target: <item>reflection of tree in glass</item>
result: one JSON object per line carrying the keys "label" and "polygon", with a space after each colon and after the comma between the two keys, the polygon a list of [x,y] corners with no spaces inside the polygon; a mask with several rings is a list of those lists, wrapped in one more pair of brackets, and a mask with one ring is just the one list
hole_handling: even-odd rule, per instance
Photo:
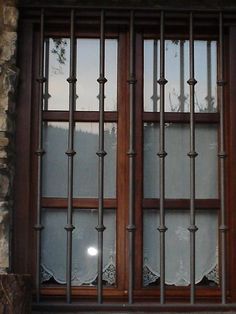
{"label": "reflection of tree in glass", "polygon": [[66,59],[65,54],[67,46],[67,40],[62,38],[56,38],[58,39],[53,39],[54,47],[53,49],[52,47],[51,53],[56,55],[57,57],[57,61],[61,64],[65,64]]}

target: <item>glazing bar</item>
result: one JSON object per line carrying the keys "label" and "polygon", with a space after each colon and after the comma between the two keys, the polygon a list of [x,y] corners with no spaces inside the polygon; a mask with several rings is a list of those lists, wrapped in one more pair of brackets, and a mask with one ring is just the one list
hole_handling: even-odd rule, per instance
{"label": "glazing bar", "polygon": [[225,159],[226,157],[224,137],[224,87],[225,83],[224,76],[224,71],[223,40],[224,42],[223,35],[223,16],[222,11],[219,15],[219,72],[218,70],[219,77],[217,82],[219,99],[220,121],[220,149],[218,154],[220,165],[220,196],[221,200],[220,221],[220,225],[219,230],[220,234],[221,264],[221,291],[222,295],[221,296],[221,300],[222,304],[226,304],[226,234],[227,228],[226,223],[225,198],[225,193],[224,189],[225,185]]}
{"label": "glazing bar", "polygon": [[211,41],[207,41],[207,95],[206,99],[207,101],[208,112],[212,112],[213,110],[213,106],[212,89],[212,78],[211,74],[212,70],[211,57]]}
{"label": "glazing bar", "polygon": [[128,296],[129,304],[133,304],[133,298],[134,276],[134,238],[135,227],[134,204],[134,160],[135,156],[134,143],[134,113],[135,91],[135,86],[136,80],[135,76],[134,55],[135,36],[134,33],[134,13],[133,9],[130,13],[130,39],[129,37],[130,44],[130,48],[129,81],[128,79],[129,87],[129,97],[130,115],[129,120],[130,118],[129,124],[130,122],[129,129],[129,149],[128,153],[129,161],[129,222],[127,228],[129,235],[129,242],[128,263],[129,275],[128,292]]}
{"label": "glazing bar", "polygon": [[165,50],[164,27],[164,13],[162,10],[161,14],[160,25],[160,79],[157,81],[160,85],[160,121],[159,144],[159,154],[158,152],[159,160],[160,182],[160,224],[158,228],[160,235],[160,303],[163,304],[165,303],[165,233],[167,229],[165,225],[165,211],[164,207],[165,193],[165,157],[168,155],[165,151],[165,123],[164,119],[165,109],[165,84],[168,82],[165,78]]}
{"label": "glazing bar", "polygon": [[103,223],[104,209],[104,157],[106,156],[106,152],[104,149],[104,102],[105,96],[104,92],[105,88],[105,84],[107,81],[105,77],[105,25],[105,13],[102,9],[100,19],[100,75],[98,79],[99,87],[99,149],[97,155],[99,158],[98,184],[98,196],[99,200],[98,217],[98,224],[96,228],[98,232],[98,282],[97,286],[98,292],[98,302],[99,304],[103,303],[103,285],[102,281],[103,271],[103,234],[105,227]]}
{"label": "glazing bar", "polygon": [[73,162],[75,153],[74,148],[74,117],[76,81],[76,47],[75,32],[74,27],[75,13],[73,9],[71,10],[70,25],[71,23],[70,35],[70,72],[69,77],[67,80],[69,84],[69,120],[68,143],[68,149],[66,153],[68,157],[68,196],[67,219],[67,225],[64,227],[67,232],[67,245],[66,268],[66,295],[67,303],[71,303],[71,284],[72,262],[72,233],[74,229],[73,222]]}
{"label": "glazing bar", "polygon": [[157,88],[157,79],[158,73],[157,68],[158,64],[157,60],[158,56],[158,50],[157,45],[158,41],[156,40],[154,40],[153,53],[153,94],[152,98],[153,102],[153,112],[157,112],[158,93]]}
{"label": "glazing bar", "polygon": [[39,92],[38,115],[38,146],[36,151],[37,159],[37,205],[36,224],[34,228],[36,232],[36,296],[37,304],[40,300],[40,295],[41,277],[40,273],[41,255],[41,232],[43,228],[41,221],[41,208],[42,186],[42,159],[44,152],[43,148],[42,127],[42,120],[43,100],[44,84],[46,80],[44,76],[44,9],[41,9],[40,30],[40,45],[39,76],[37,79],[39,86]]}
{"label": "glazing bar", "polygon": [[191,11],[190,16],[190,20],[189,37],[190,35],[189,44],[189,60],[190,78],[187,82],[190,87],[190,151],[188,155],[190,159],[190,225],[188,229],[190,232],[190,292],[190,300],[191,304],[195,304],[195,241],[195,234],[198,229],[195,223],[195,159],[197,156],[195,149],[195,127],[194,112],[195,94],[194,96],[195,90],[195,85],[197,82],[194,77],[194,50],[193,27],[193,14]]}

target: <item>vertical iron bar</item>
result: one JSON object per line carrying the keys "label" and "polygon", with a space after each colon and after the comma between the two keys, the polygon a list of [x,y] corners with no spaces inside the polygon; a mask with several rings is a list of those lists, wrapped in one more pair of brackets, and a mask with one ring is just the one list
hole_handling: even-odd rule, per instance
{"label": "vertical iron bar", "polygon": [[208,112],[212,112],[213,110],[213,106],[212,89],[212,80],[211,71],[212,67],[211,60],[211,41],[207,41],[207,98],[206,96],[207,106]]}
{"label": "vertical iron bar", "polygon": [[100,23],[100,75],[98,79],[99,87],[99,149],[97,155],[99,158],[98,184],[98,196],[99,200],[98,217],[98,224],[96,228],[98,232],[98,282],[97,286],[98,292],[98,302],[99,304],[103,303],[103,285],[102,281],[103,273],[103,234],[105,227],[103,222],[104,210],[104,157],[106,156],[106,152],[104,149],[104,100],[105,96],[104,92],[105,88],[105,84],[107,81],[105,77],[105,21],[105,15],[104,10],[101,10]]}
{"label": "vertical iron bar", "polygon": [[134,31],[134,11],[130,11],[130,44],[129,77],[129,81],[128,79],[129,87],[129,102],[130,110],[129,115],[130,113],[129,122],[129,149],[128,153],[129,161],[129,219],[127,229],[129,233],[129,246],[128,259],[129,275],[128,292],[128,296],[129,304],[133,304],[133,298],[134,276],[134,234],[136,227],[135,228],[134,205],[134,160],[135,156],[134,143],[134,113],[135,91],[135,86],[136,80],[135,76],[134,55],[135,36]]}
{"label": "vertical iron bar", "polygon": [[225,214],[226,216],[225,205],[225,193],[224,189],[225,183],[225,162],[226,154],[225,150],[224,133],[224,86],[226,82],[224,80],[224,67],[223,44],[223,16],[221,11],[219,17],[219,65],[218,78],[217,82],[219,98],[220,122],[220,149],[218,154],[220,165],[220,196],[221,200],[220,221],[220,226],[219,228],[221,244],[221,291],[222,295],[221,296],[221,300],[222,304],[226,304],[226,234],[227,228]]}
{"label": "vertical iron bar", "polygon": [[184,74],[185,70],[184,57],[184,40],[180,40],[180,93],[179,100],[180,104],[179,109],[180,112],[184,112],[185,108],[185,103],[186,97],[185,99],[184,82]]}
{"label": "vertical iron bar", "polygon": [[49,90],[49,52],[50,54],[49,47],[49,39],[48,37],[45,41],[45,76],[46,80],[45,82],[44,99],[44,110],[48,110],[48,101],[51,96],[50,97]]}
{"label": "vertical iron bar", "polygon": [[153,94],[152,98],[153,102],[153,112],[157,112],[158,93],[157,88],[157,80],[158,72],[157,68],[158,64],[157,60],[158,56],[158,52],[157,45],[158,41],[156,40],[154,40],[153,53]]}
{"label": "vertical iron bar", "polygon": [[160,224],[158,228],[160,235],[160,303],[163,304],[165,303],[165,233],[167,229],[165,225],[165,211],[164,207],[165,193],[165,158],[167,154],[165,151],[165,123],[164,119],[165,109],[165,84],[168,82],[165,78],[165,50],[164,27],[164,20],[165,16],[162,10],[160,21],[160,79],[157,81],[160,85],[160,121],[159,144],[159,153],[157,154],[159,157],[160,181]]}
{"label": "vertical iron bar", "polygon": [[39,76],[37,79],[39,86],[39,93],[38,116],[38,146],[36,151],[37,159],[37,206],[36,223],[34,227],[36,234],[36,299],[38,303],[40,300],[40,291],[41,281],[40,274],[41,252],[41,232],[43,228],[41,221],[41,207],[42,185],[42,158],[44,153],[43,146],[42,114],[43,106],[43,100],[44,84],[46,80],[44,76],[44,11],[45,10],[41,9],[40,28],[40,49],[39,72]]}
{"label": "vertical iron bar", "polygon": [[187,83],[189,84],[190,88],[190,151],[188,155],[190,159],[190,225],[188,229],[190,232],[190,292],[190,300],[191,304],[195,304],[195,238],[195,234],[198,229],[195,223],[195,159],[197,156],[195,149],[195,119],[194,119],[195,85],[197,82],[194,77],[194,50],[193,27],[193,14],[191,11],[190,16],[190,24],[189,33],[190,37],[189,42],[189,60],[190,78]]}
{"label": "vertical iron bar", "polygon": [[76,64],[76,45],[74,25],[75,16],[75,12],[72,8],[71,12],[70,21],[71,28],[70,31],[70,72],[69,77],[67,80],[69,84],[69,121],[68,144],[68,148],[66,152],[68,159],[68,196],[67,219],[67,225],[64,227],[67,232],[67,245],[66,268],[66,295],[67,303],[71,303],[71,283],[72,261],[72,233],[74,229],[73,222],[73,164],[75,152],[74,149],[74,117],[75,99],[76,77],[75,70]]}

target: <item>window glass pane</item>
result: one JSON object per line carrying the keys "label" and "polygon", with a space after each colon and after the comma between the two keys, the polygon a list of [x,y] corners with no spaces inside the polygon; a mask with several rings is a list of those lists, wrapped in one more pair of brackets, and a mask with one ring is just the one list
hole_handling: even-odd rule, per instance
{"label": "window glass pane", "polygon": [[[185,124],[165,123],[166,145],[166,152],[167,152],[165,172],[166,176],[165,185],[166,198],[189,198],[190,194],[190,159],[187,155],[190,149],[189,139],[190,135],[189,125]],[[196,124],[196,150],[198,154],[196,161],[196,198],[218,198],[218,162],[217,127],[214,125]],[[159,158],[157,154],[159,150],[159,125],[152,123],[144,123],[144,198],[159,198]]]}
{"label": "window glass pane", "polygon": [[[189,78],[189,40],[165,40],[165,76],[168,82],[165,86],[165,111],[170,112],[189,112],[189,86],[187,82]],[[194,60],[195,66],[195,78],[198,82],[195,86],[195,112],[215,112],[217,108],[216,81],[216,56],[217,52],[216,41],[201,41],[197,40],[194,42],[195,52]],[[159,85],[157,81],[160,77],[160,66],[159,41],[155,40],[144,40],[144,110],[154,112],[159,110],[160,105],[159,101],[160,91]]]}
{"label": "window glass pane", "polygon": [[[185,286],[190,284],[190,232],[188,231],[190,216],[189,210],[176,210],[170,209],[166,211],[166,225],[168,229],[165,234],[166,240],[165,245],[166,281],[166,285]],[[212,210],[210,211],[200,210],[196,212],[196,223],[198,230],[196,233],[196,279],[195,283],[211,285],[215,285],[219,284],[218,267],[218,213]],[[144,219],[143,224],[144,228],[143,249],[143,285],[147,286],[151,284],[158,284],[160,275],[160,238],[158,229],[159,223],[159,211],[155,210],[144,210]]]}
{"label": "window glass pane", "polygon": [[[99,47],[100,43],[99,39],[77,39],[77,57],[78,61],[77,70],[77,91],[78,95],[77,104],[77,110],[84,111],[95,111],[99,110],[99,85],[97,81],[99,74]],[[117,40],[113,39],[107,39],[105,42],[105,75],[107,82],[105,85],[105,110],[110,111],[115,111],[117,106]]]}
{"label": "window glass pane", "polygon": [[[72,257],[72,286],[89,285],[96,285],[97,273],[98,244],[97,239],[98,233],[95,228],[97,225],[98,217],[96,209],[87,210],[75,209],[73,213],[73,224],[75,228],[73,232]],[[54,282],[62,284],[66,284],[66,244],[67,234],[65,228],[67,215],[66,210],[48,209],[44,209],[42,217],[42,223],[44,227],[42,234],[42,253],[41,276],[43,282]],[[104,224],[106,228],[104,232],[104,258],[103,279],[106,285],[115,285],[116,281],[116,217],[115,210],[104,210]]]}
{"label": "window glass pane", "polygon": [[70,52],[70,40],[67,38],[63,38],[53,39],[51,38],[45,41],[45,76],[48,77],[48,87],[45,83],[44,96],[44,110],[68,110],[69,106],[69,85],[67,81],[69,74]]}
{"label": "window glass pane", "polygon": [[[46,86],[44,92],[44,110],[69,110],[69,84],[67,80],[69,76],[70,56],[70,40],[67,38],[51,39],[45,42],[45,75],[48,76],[48,87]],[[99,84],[97,80],[99,76],[99,47],[100,43],[99,39],[77,39],[77,54],[76,77],[77,77],[76,90],[77,95],[76,100],[76,110],[81,111],[99,111]],[[107,82],[105,85],[105,111],[115,111],[117,107],[117,39],[105,39],[105,75]],[[48,56],[48,62],[46,61]]]}
{"label": "window glass pane", "polygon": [[[44,123],[44,148],[46,153],[43,158],[43,196],[52,197],[67,197],[67,179],[68,173],[67,165],[68,159],[66,154],[68,137],[68,123],[56,122]],[[97,197],[98,193],[98,157],[96,153],[98,149],[98,123],[76,123],[74,139],[74,147],[76,154],[74,157],[74,197]],[[117,139],[117,127],[116,123],[105,123],[104,143],[107,154],[104,160],[105,169],[104,170],[104,196],[111,198],[116,197],[116,161]]]}

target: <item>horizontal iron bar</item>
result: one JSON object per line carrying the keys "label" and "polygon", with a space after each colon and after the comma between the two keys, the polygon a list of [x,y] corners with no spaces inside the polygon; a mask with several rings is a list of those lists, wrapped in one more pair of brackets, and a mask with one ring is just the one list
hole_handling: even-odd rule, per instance
{"label": "horizontal iron bar", "polygon": [[56,303],[43,303],[37,304],[33,303],[32,308],[34,310],[45,310],[43,311],[51,310],[55,310],[63,312],[65,310],[70,311],[77,310],[81,310],[89,312],[93,312],[96,310],[101,310],[105,311],[114,310],[125,311],[129,310],[130,311],[145,310],[145,312],[152,312],[160,310],[164,311],[173,310],[176,312],[183,311],[194,311],[198,312],[200,310],[205,310],[214,312],[219,311],[223,311],[236,310],[236,303],[227,304],[223,305],[218,303],[208,303],[191,305],[188,303],[177,303],[165,304],[161,305],[157,303],[134,303],[136,304],[118,303],[115,304],[113,303],[95,304],[91,303],[74,303],[70,304]]}

